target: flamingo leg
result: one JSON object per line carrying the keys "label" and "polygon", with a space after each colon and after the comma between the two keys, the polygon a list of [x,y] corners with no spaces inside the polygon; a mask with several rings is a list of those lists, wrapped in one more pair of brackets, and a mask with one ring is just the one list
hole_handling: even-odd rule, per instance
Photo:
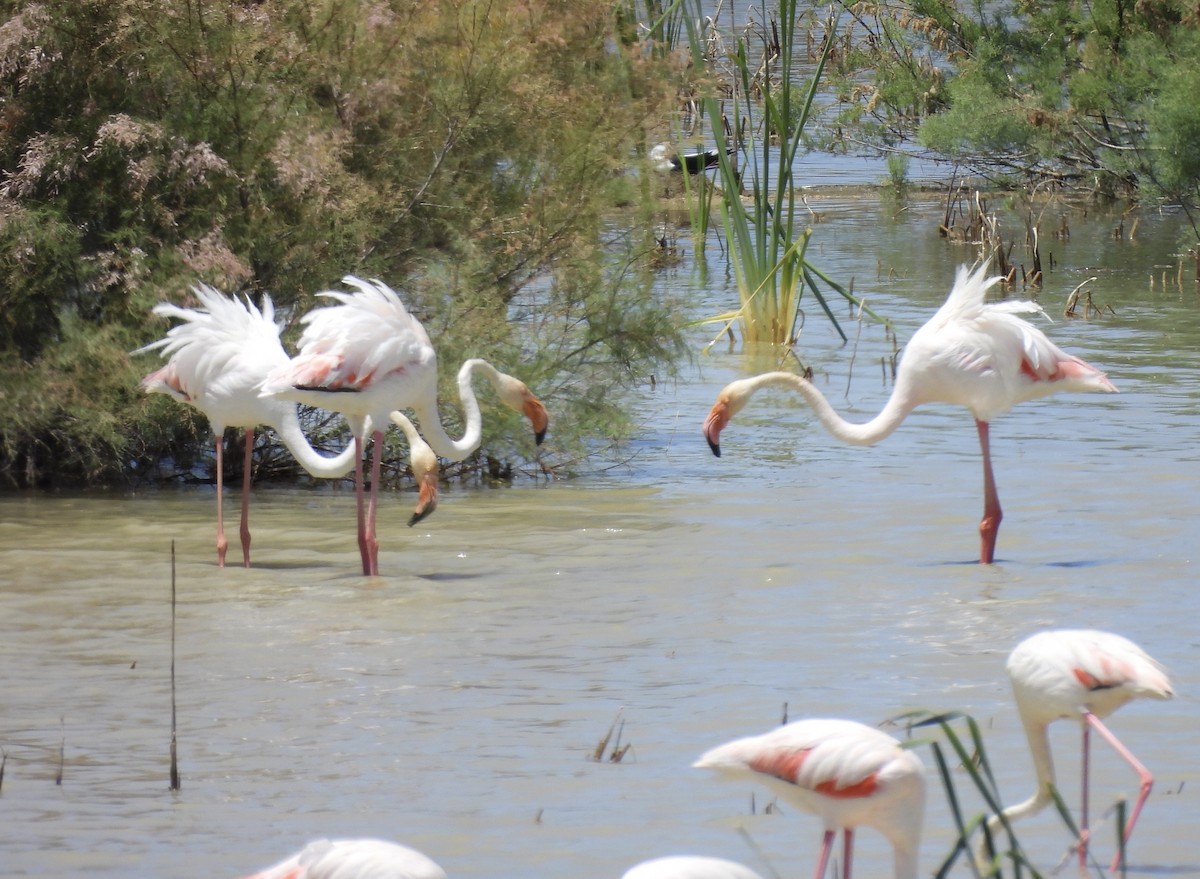
{"label": "flamingo leg", "polygon": [[831,852],[836,833],[834,830],[826,830],[824,834],[815,874],[815,879],[823,879],[827,866]]}
{"label": "flamingo leg", "polygon": [[[1130,838],[1141,811],[1152,789],[1154,778],[1147,768],[1140,762],[1094,714],[1089,712],[1084,714],[1085,723],[1085,735],[1088,727],[1094,728],[1132,768],[1139,777],[1140,786],[1138,798],[1124,828],[1124,835],[1126,842]],[[1110,868],[1111,872],[1117,872],[1121,854],[1119,850]]]}
{"label": "flamingo leg", "polygon": [[219,567],[225,567],[225,559],[228,543],[224,533],[223,520],[223,433],[216,435],[215,445],[216,449],[216,489],[217,511],[217,528],[216,547]]}
{"label": "flamingo leg", "polygon": [[356,449],[355,484],[357,516],[357,537],[363,568],[364,575],[370,575],[370,558],[367,546],[366,527],[366,521],[364,509],[364,491],[363,452],[364,440],[362,436],[356,435],[355,440]]}
{"label": "flamingo leg", "polygon": [[843,854],[844,863],[843,874],[843,879],[851,879],[851,873],[854,831],[850,828],[844,828],[843,833],[843,843],[844,847]]}
{"label": "flamingo leg", "polygon": [[254,428],[246,428],[244,442],[245,446],[243,480],[241,514],[240,528],[239,532],[243,554],[243,563],[246,568],[250,568],[250,552],[251,536],[248,521],[249,501],[251,481],[254,432]]}
{"label": "flamingo leg", "polygon": [[369,575],[378,576],[378,542],[376,534],[377,489],[381,476],[381,462],[383,449],[384,435],[382,431],[376,431],[373,436],[374,445],[371,469],[371,490],[367,515],[366,544],[370,559],[370,566]]}
{"label": "flamingo leg", "polygon": [[980,564],[992,564],[994,559],[995,546],[1002,517],[1002,512],[995,483],[990,453],[989,428],[988,422],[975,419],[981,448],[984,480],[984,506],[983,517],[979,527],[981,539]]}

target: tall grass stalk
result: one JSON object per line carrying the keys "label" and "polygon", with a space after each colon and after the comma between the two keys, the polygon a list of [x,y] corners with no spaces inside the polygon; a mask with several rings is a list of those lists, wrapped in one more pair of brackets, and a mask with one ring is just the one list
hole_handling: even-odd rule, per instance
{"label": "tall grass stalk", "polygon": [[[958,774],[946,758],[940,742],[932,741],[930,745],[958,834],[952,849],[935,873],[936,879],[947,876],[960,856],[964,856],[975,877],[1003,879],[1006,865],[1011,865],[1012,879],[1043,879],[1042,875],[1029,861],[1003,812],[1003,807],[979,726],[972,716],[958,713],[933,714],[926,712],[914,712],[898,718],[913,727],[937,726],[977,794],[985,803],[986,811],[967,818],[963,808],[963,799],[954,780]],[[1006,849],[998,847],[987,825],[988,814],[998,815],[1008,841]],[[966,727],[967,739],[954,728],[955,721],[961,721]],[[982,832],[982,839],[977,844],[974,838],[977,831]],[[976,857],[977,847],[981,857]]]}
{"label": "tall grass stalk", "polygon": [[[796,43],[798,13],[796,0],[778,0],[778,54],[764,33],[761,61],[752,60],[746,38],[739,36],[730,60],[733,66],[732,115],[737,131],[745,130],[745,161],[739,170],[729,156],[721,155],[718,173],[721,188],[720,213],[741,302],[739,309],[709,319],[726,323],[718,339],[733,322],[740,320],[745,340],[780,345],[793,343],[803,292],[808,287],[843,340],[847,339],[826,298],[828,290],[858,304],[853,295],[806,259],[810,229],[799,229],[794,165],[830,52],[837,19],[832,13],[826,23],[826,35],[810,81],[798,83],[795,67],[801,47]],[[698,0],[693,0],[693,14],[687,17],[688,34],[697,70],[705,66],[704,41],[698,27],[704,13]],[[724,131],[723,103],[711,93],[701,103],[713,131]],[[763,0],[762,21],[768,21],[768,11]],[[772,79],[771,70],[777,71],[778,81]]]}

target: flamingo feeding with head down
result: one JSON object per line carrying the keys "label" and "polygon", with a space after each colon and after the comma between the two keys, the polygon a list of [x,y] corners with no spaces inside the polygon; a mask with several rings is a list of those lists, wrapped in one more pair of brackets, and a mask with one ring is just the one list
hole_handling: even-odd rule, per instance
{"label": "flamingo feeding with head down", "polygon": [[924,768],[918,757],[892,737],[875,728],[847,720],[812,719],[792,722],[765,734],[738,739],[706,752],[693,766],[713,769],[730,777],[753,777],[767,784],[781,798],[823,820],[824,834],[814,879],[823,878],[837,831],[843,831],[843,879],[851,878],[853,835],[858,826],[870,826],[884,835],[893,846],[895,879],[916,879],[925,800]]}
{"label": "flamingo feeding with head down", "polygon": [[[262,383],[271,371],[287,364],[290,360],[280,340],[281,327],[274,320],[274,306],[269,296],[263,295],[261,310],[250,301],[226,296],[204,283],[192,288],[200,307],[187,309],[166,302],[154,306],[153,314],[181,321],[168,331],[166,337],[137,350],[134,355],[158,349],[168,361],[162,368],[145,376],[141,385],[146,391],[164,393],[201,411],[207,418],[215,436],[217,495],[217,565],[224,566],[228,543],[223,528],[223,440],[226,427],[245,428],[245,448],[240,534],[244,566],[249,567],[251,538],[248,521],[254,431],[261,424],[273,429],[303,468],[317,478],[342,478],[355,466],[353,445],[332,459],[319,454],[309,444],[299,424],[295,402],[261,397]],[[391,419],[404,431],[410,444],[413,472],[421,494],[411,524],[431,513],[436,506],[437,461],[410,422],[399,412]]]}
{"label": "flamingo feeding with head down", "polygon": [[762,879],[757,872],[736,862],[720,858],[703,856],[668,856],[645,861],[638,864],[623,873],[622,879]]}
{"label": "flamingo feeding with head down", "polygon": [[[1172,687],[1162,666],[1129,639],[1108,632],[1092,630],[1055,630],[1038,633],[1019,643],[1006,663],[1020,717],[1025,729],[1037,776],[1037,790],[1029,800],[1002,810],[1008,822],[1039,812],[1052,802],[1055,777],[1048,736],[1048,725],[1059,718],[1079,719],[1082,729],[1082,804],[1079,849],[1080,867],[1085,866],[1088,846],[1088,779],[1090,730],[1098,732],[1134,770],[1140,781],[1139,795],[1124,827],[1124,838],[1129,839],[1152,786],[1153,776],[1100,720],[1131,701],[1141,697],[1163,700],[1173,698]],[[999,816],[993,815],[987,825],[993,837],[1003,825]],[[1120,855],[1119,851],[1110,869],[1117,871]]]}
{"label": "flamingo feeding with head down", "polygon": [[296,401],[343,413],[352,428],[356,447],[356,492],[358,511],[358,539],[364,574],[378,575],[378,546],[375,523],[383,428],[375,427],[369,505],[364,512],[364,486],[362,457],[370,424],[384,425],[393,410],[410,407],[417,413],[425,438],[436,454],[451,460],[462,460],[479,446],[482,426],[480,409],[471,384],[476,373],[493,383],[501,402],[529,417],[538,445],[543,440],[549,420],[545,408],[523,383],[478,358],[466,361],[459,370],[458,384],[467,424],[465,435],[457,441],[446,435],[437,406],[437,356],[423,326],[408,311],[395,292],[380,281],[347,276],[342,280],[358,292],[328,291],[317,295],[334,299],[340,305],[312,310],[301,319],[305,326],[297,356],[271,373],[262,394]]}
{"label": "flamingo feeding with head down", "polygon": [[446,879],[446,874],[440,866],[419,851],[396,843],[373,839],[328,840],[322,839],[310,843],[299,852],[281,862],[251,876],[246,879]]}
{"label": "flamingo feeding with head down", "polygon": [[720,456],[720,432],[758,389],[772,385],[794,389],[804,397],[827,430],[838,439],[851,445],[872,445],[891,435],[916,406],[940,401],[966,407],[974,416],[982,454],[984,485],[984,513],[979,527],[981,539],[980,562],[991,565],[1002,515],[990,458],[989,423],[1018,403],[1065,391],[1092,392],[1117,390],[1102,371],[1056,347],[1042,332],[1017,315],[1043,312],[1039,304],[1020,301],[985,303],[985,292],[1001,278],[986,278],[986,263],[973,273],[961,266],[946,303],[912,337],[904,351],[890,398],[878,416],[863,424],[848,423],[836,413],[821,392],[802,376],[784,372],[772,372],[730,383],[721,391],[702,428],[714,455]]}

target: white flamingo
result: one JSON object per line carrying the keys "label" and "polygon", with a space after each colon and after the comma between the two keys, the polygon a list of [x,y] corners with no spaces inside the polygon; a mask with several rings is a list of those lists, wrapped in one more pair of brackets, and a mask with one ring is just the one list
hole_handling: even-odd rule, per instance
{"label": "white flamingo", "polygon": [[340,305],[315,309],[301,318],[305,326],[297,356],[271,373],[262,394],[296,401],[343,413],[356,439],[356,491],[358,503],[358,539],[364,574],[378,574],[378,546],[375,523],[382,432],[375,428],[370,502],[365,512],[362,459],[370,424],[383,425],[394,410],[411,407],[419,418],[424,437],[437,455],[460,461],[478,447],[482,430],[481,412],[471,382],[477,373],[493,384],[501,401],[529,417],[538,444],[542,443],[549,420],[544,406],[520,380],[500,372],[482,359],[467,360],[459,370],[458,384],[467,424],[465,435],[457,441],[446,434],[437,407],[437,355],[423,326],[407,310],[395,292],[380,281],[347,276],[342,280],[358,292],[327,291],[318,295],[336,300]]}
{"label": "white flamingo", "polygon": [[642,862],[629,869],[623,874],[622,879],[763,879],[758,873],[736,862],[720,858],[703,856],[668,856]]}
{"label": "white flamingo", "polygon": [[1002,513],[993,475],[989,443],[989,422],[1019,403],[1063,391],[1096,392],[1117,390],[1102,371],[1056,347],[1042,332],[1017,315],[1043,312],[1037,303],[1013,301],[985,303],[985,293],[1000,277],[986,278],[986,263],[973,274],[963,265],[946,302],[913,336],[904,350],[892,394],[881,412],[874,419],[858,425],[841,419],[820,391],[802,377],[788,372],[772,372],[730,383],[720,393],[702,428],[714,455],[720,456],[720,432],[758,389],[779,385],[801,393],[830,434],[850,445],[872,445],[891,435],[916,406],[939,401],[964,406],[973,413],[981,446],[984,482],[984,512],[979,528],[981,537],[980,562],[992,564]]}
{"label": "white flamingo", "polygon": [[843,835],[844,879],[851,878],[853,836],[856,826],[870,826],[884,835],[893,846],[894,879],[916,879],[925,800],[924,769],[918,757],[889,735],[877,729],[849,720],[811,719],[792,722],[767,733],[738,739],[706,752],[693,766],[712,769],[732,778],[756,778],[799,809],[821,817],[825,829],[814,879],[823,878],[838,829]]}
{"label": "white flamingo", "polygon": [[[1051,803],[1055,776],[1048,736],[1048,725],[1058,719],[1076,719],[1081,723],[1083,760],[1080,865],[1085,867],[1088,843],[1088,797],[1089,731],[1095,729],[1132,768],[1140,779],[1139,794],[1123,832],[1128,840],[1152,787],[1153,776],[1100,720],[1136,698],[1173,699],[1171,684],[1162,666],[1131,641],[1116,634],[1093,630],[1051,630],[1032,635],[1017,645],[1006,662],[1018,711],[1027,736],[1037,778],[1037,790],[1028,800],[1002,810],[1008,822],[1037,813]],[[988,829],[994,837],[1002,825],[998,815],[989,818]],[[1119,852],[1112,865],[1113,872],[1118,869]]]}
{"label": "white flamingo", "polygon": [[446,873],[439,865],[417,850],[391,842],[373,839],[321,840],[309,843],[300,852],[246,879],[446,879]]}

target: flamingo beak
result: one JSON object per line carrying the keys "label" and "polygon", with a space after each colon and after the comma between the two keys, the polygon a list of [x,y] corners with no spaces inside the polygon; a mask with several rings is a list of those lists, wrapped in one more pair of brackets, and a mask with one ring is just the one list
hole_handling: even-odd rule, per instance
{"label": "flamingo beak", "polygon": [[522,411],[529,420],[534,430],[535,443],[540,446],[544,439],[547,431],[549,418],[547,411],[542,403],[530,393],[522,406]]}
{"label": "flamingo beak", "polygon": [[408,523],[410,528],[430,515],[436,510],[438,499],[438,484],[436,472],[429,472],[420,479],[418,503]]}
{"label": "flamingo beak", "polygon": [[711,409],[703,425],[703,432],[713,454],[717,457],[721,456],[719,440],[721,431],[730,420],[731,415],[727,400],[719,399]]}

